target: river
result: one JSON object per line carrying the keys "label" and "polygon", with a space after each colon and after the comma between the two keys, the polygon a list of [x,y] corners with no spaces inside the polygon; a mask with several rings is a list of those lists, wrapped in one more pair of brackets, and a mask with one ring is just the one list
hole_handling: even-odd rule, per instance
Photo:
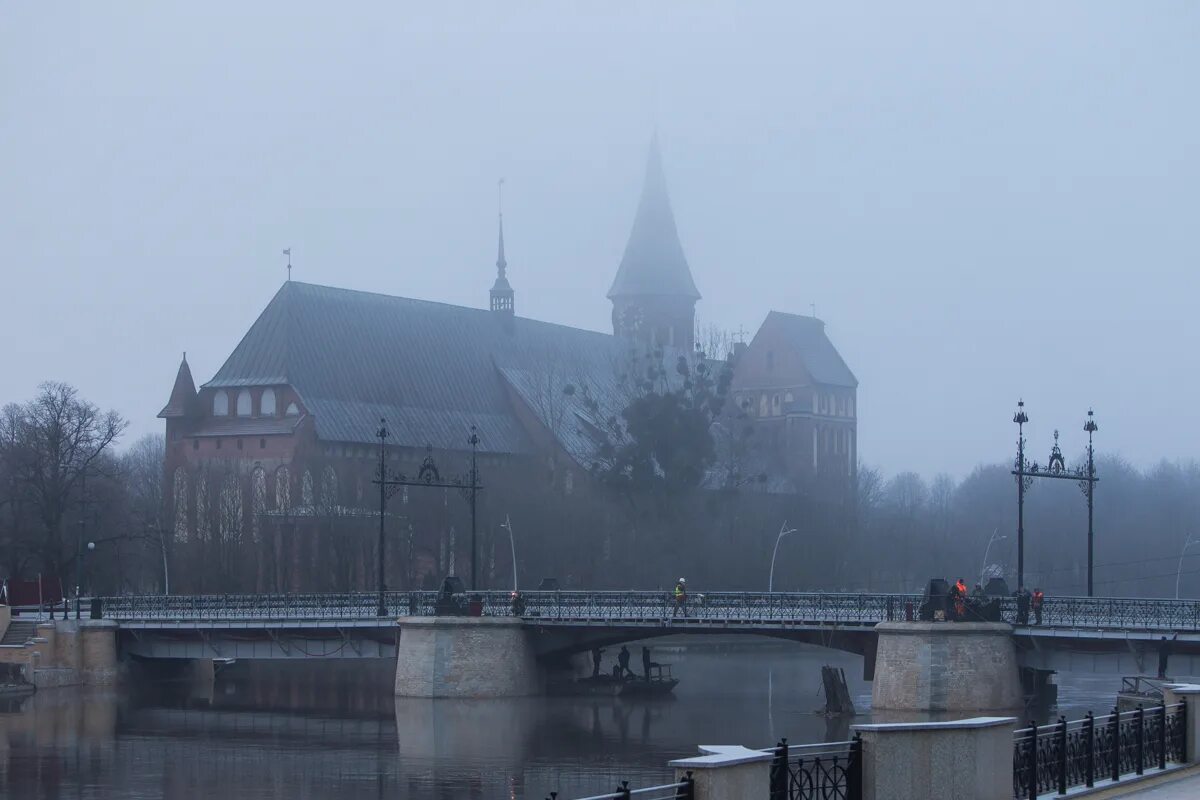
{"label": "river", "polygon": [[[612,790],[620,779],[637,786],[670,781],[667,760],[696,754],[696,744],[741,744],[764,748],[784,736],[794,743],[848,739],[850,722],[870,721],[870,685],[861,679],[861,659],[834,651],[773,641],[688,644],[652,641],[655,661],[670,662],[681,681],[673,700],[635,702],[589,698],[534,698],[477,701],[396,699],[391,696],[392,665],[381,661],[263,662],[231,665],[206,684],[143,682],[117,690],[51,689],[20,701],[0,701],[0,797],[29,800],[304,798],[438,800],[454,798],[545,798],[552,790],[569,799]],[[1060,704],[1048,714],[1071,718],[1111,709],[1120,681],[1118,675],[1060,675]],[[821,707],[820,666],[843,666],[859,716],[828,719],[814,712]]]}

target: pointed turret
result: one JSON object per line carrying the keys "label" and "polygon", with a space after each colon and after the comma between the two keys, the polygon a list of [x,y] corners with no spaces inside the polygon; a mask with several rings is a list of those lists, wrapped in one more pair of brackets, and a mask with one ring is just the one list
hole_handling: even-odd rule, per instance
{"label": "pointed turret", "polygon": [[492,311],[506,314],[512,316],[515,312],[515,294],[506,276],[507,263],[505,257],[502,213],[499,213],[499,220],[498,257],[496,262],[497,272],[497,277],[490,291],[490,307]]}
{"label": "pointed turret", "polygon": [[184,352],[168,403],[156,416],[166,419],[185,417],[191,415],[194,409],[197,394],[194,382]]}
{"label": "pointed turret", "polygon": [[672,211],[656,134],[651,143],[642,192],[631,231],[616,277],[607,295],[613,302],[614,333],[644,340],[649,343],[691,348],[694,337],[694,304],[701,296],[692,277],[678,234],[675,219]]}

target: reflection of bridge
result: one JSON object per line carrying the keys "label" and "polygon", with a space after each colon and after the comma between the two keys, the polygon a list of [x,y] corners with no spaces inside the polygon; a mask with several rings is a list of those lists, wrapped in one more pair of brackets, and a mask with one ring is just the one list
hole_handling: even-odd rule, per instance
{"label": "reflection of bridge", "polygon": [[[672,634],[761,634],[863,654],[868,678],[873,672],[877,622],[902,621],[921,602],[917,595],[714,592],[692,596],[685,608],[676,610],[666,591],[559,591],[523,593],[525,622],[539,657],[559,657],[609,644]],[[378,594],[365,592],[338,594],[131,596],[102,599],[103,616],[119,622],[124,653],[159,658],[231,658],[390,657],[396,655],[396,617],[433,616],[438,595],[433,592],[389,592],[385,597],[389,618],[378,618]],[[1160,635],[1179,636],[1172,646],[1172,673],[1200,675],[1200,602],[1151,599],[1063,597],[1046,600],[1042,626],[1016,626],[1013,634],[1023,664],[1046,669],[1141,672],[1153,667]],[[481,592],[482,612],[487,617],[512,616],[509,592]],[[1014,621],[1017,612],[1013,598],[1001,598],[1003,619]]]}

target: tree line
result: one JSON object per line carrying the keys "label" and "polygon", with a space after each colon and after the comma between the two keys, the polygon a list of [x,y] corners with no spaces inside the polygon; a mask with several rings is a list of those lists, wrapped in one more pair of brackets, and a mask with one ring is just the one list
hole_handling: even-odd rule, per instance
{"label": "tree line", "polygon": [[[655,368],[641,374],[628,405],[602,414],[601,442],[591,481],[572,481],[562,464],[540,460],[482,464],[479,526],[481,585],[499,589],[510,586],[514,550],[523,589],[551,575],[564,585],[591,588],[664,588],[683,575],[695,590],[764,590],[780,530],[795,529],[779,542],[774,588],[791,591],[919,591],[929,577],[965,578],[969,585],[996,574],[1014,583],[1016,567],[1016,485],[1009,463],[981,465],[960,481],[941,474],[928,481],[912,471],[889,476],[861,464],[850,496],[823,491],[783,492],[744,459],[753,433],[739,410],[727,407],[728,374],[705,363],[679,362],[669,374]],[[125,442],[126,420],[91,403],[66,383],[45,383],[33,398],[0,410],[0,578],[60,577],[68,592],[78,571],[85,592],[337,591],[374,588],[377,526],[369,476],[342,477],[314,460],[313,478],[276,485],[277,477],[207,473],[204,537],[180,536],[161,434]],[[1141,471],[1114,455],[1098,458],[1095,518],[1095,591],[1108,596],[1175,596],[1200,596],[1200,464],[1164,462]],[[449,570],[465,576],[469,553],[468,505],[449,491],[418,490],[397,499],[388,518],[387,584],[396,589],[428,588]],[[1051,595],[1082,594],[1086,586],[1086,508],[1084,494],[1072,481],[1037,482],[1026,495],[1026,583]],[[259,504],[259,492],[272,494],[272,506],[250,516],[224,508],[234,502]],[[280,491],[288,504],[309,509],[310,520],[296,520],[278,509]],[[560,390],[587,394],[587,386],[573,384]]]}

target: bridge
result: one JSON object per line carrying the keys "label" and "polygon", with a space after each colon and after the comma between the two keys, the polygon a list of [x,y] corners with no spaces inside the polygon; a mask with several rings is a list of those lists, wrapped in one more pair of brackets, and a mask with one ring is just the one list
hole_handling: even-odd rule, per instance
{"label": "bridge", "polygon": [[[862,654],[866,678],[873,679],[878,623],[905,621],[920,606],[921,596],[909,594],[713,592],[692,596],[685,609],[676,610],[668,593],[661,591],[534,591],[522,593],[525,605],[521,618],[539,660],[559,661],[594,647],[669,635],[759,634]],[[395,658],[400,627],[396,619],[435,616],[437,592],[386,592],[387,617],[378,617],[378,593],[344,593],[134,596],[100,598],[101,615],[118,623],[120,652],[146,658]],[[1053,597],[1046,600],[1041,625],[1014,626],[1013,636],[1022,665],[1054,670],[1140,673],[1154,668],[1160,636],[1172,637],[1172,667],[1181,674],[1200,674],[1200,601],[1132,598]],[[510,592],[478,592],[483,617],[513,619]],[[1000,598],[1001,617],[1010,622],[1017,620],[1014,598]]]}

